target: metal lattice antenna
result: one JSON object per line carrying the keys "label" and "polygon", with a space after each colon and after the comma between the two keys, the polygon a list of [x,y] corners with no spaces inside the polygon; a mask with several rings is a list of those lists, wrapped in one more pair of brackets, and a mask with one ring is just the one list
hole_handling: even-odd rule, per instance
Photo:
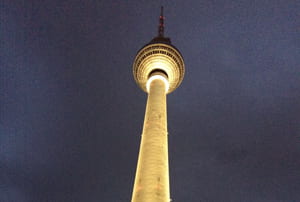
{"label": "metal lattice antenna", "polygon": [[158,33],[158,37],[164,37],[164,21],[163,10],[163,6],[161,6],[161,13],[159,19],[159,24]]}

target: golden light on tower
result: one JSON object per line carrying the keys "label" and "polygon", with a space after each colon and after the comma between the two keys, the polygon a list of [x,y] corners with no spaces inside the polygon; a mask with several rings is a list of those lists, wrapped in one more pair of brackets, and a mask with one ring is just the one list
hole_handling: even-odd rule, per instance
{"label": "golden light on tower", "polygon": [[153,39],[138,52],[133,65],[133,74],[136,82],[148,95],[145,115],[142,135],[135,179],[132,197],[132,202],[170,202],[169,178],[167,124],[166,95],[174,91],[179,86],[183,79],[185,69],[183,59],[179,51],[172,45],[169,38],[164,37],[164,24],[163,9],[162,7],[159,22],[158,36]]}

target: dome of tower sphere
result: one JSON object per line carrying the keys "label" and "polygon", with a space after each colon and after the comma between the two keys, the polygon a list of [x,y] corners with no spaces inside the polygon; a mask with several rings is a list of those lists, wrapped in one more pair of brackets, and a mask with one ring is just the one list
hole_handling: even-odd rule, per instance
{"label": "dome of tower sphere", "polygon": [[183,79],[185,70],[184,66],[184,62],[181,53],[177,49],[177,48],[172,45],[169,38],[159,37],[155,37],[150,43],[146,44],[143,48],[139,50],[134,61],[133,68],[133,72],[136,83],[140,86],[141,89],[147,92],[146,84],[149,77],[151,73],[157,71],[165,73],[168,79],[169,83],[169,89],[167,93],[171,93],[173,91],[179,86]]}

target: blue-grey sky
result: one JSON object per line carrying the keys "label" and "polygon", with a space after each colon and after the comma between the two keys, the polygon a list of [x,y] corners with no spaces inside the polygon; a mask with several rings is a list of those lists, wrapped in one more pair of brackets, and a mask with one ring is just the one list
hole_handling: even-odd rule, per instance
{"label": "blue-grey sky", "polygon": [[137,87],[132,76],[132,65],[136,52],[157,34],[158,19],[161,4],[165,6],[165,33],[182,53],[186,67],[186,74],[183,82],[177,90],[168,96],[168,119],[171,193],[172,201],[207,202],[300,202],[300,81],[300,2],[292,0],[260,0],[146,1],[71,1],[50,0],[42,1],[26,1],[4,0],[0,5],[0,202],[87,202],[121,202],[130,201],[135,172],[146,101],[146,94]]}

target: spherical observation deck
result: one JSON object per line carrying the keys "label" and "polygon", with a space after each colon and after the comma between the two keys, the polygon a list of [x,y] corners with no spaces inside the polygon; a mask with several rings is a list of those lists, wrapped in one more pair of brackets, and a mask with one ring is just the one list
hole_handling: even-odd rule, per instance
{"label": "spherical observation deck", "polygon": [[183,58],[178,50],[173,46],[168,38],[157,37],[153,39],[150,43],[143,47],[137,54],[134,61],[133,68],[133,73],[135,81],[139,85],[141,89],[147,92],[147,88],[146,85],[147,81],[152,73],[157,72],[164,73],[168,79],[169,83],[169,88],[167,93],[171,93],[173,91],[179,86],[183,79],[185,71],[184,63]]}

